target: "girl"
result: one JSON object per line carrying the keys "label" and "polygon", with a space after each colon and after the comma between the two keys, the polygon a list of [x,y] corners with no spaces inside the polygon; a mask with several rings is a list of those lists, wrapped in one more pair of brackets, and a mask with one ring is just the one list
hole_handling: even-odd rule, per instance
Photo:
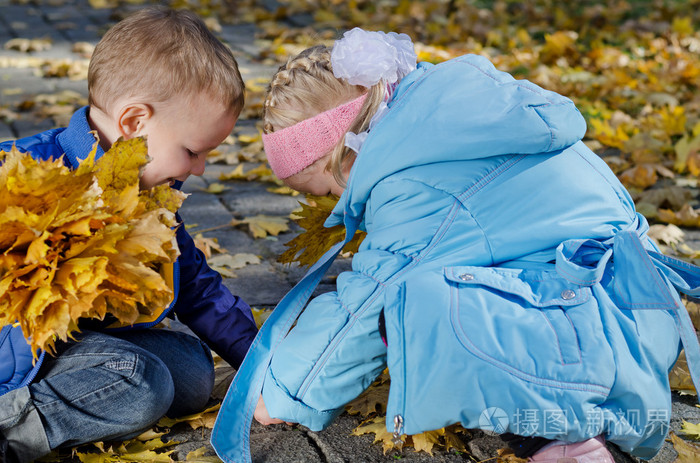
{"label": "girl", "polygon": [[388,365],[392,379],[387,415],[388,428],[398,434],[420,432],[459,421],[466,427],[498,431],[519,457],[534,461],[612,462],[606,440],[635,455],[649,459],[660,449],[669,428],[671,400],[667,374],[684,346],[695,378],[699,347],[677,289],[696,295],[698,268],[659,254],[646,233],[649,226],[613,173],[582,141],[586,122],[569,99],[498,71],[483,56],[467,55],[436,65],[417,62],[408,36],[353,29],[330,49],[318,45],[289,60],[273,77],[265,104],[263,142],[273,172],[289,186],[305,193],[341,195],[327,225],[345,224],[349,240],[358,227],[368,232],[348,271],[337,278],[337,291],[316,297],[297,319],[309,295],[342,243],[322,258],[278,306],[255,341],[222,406],[211,442],[224,460],[247,458],[251,413],[260,423],[298,422],[314,430],[322,429]]}

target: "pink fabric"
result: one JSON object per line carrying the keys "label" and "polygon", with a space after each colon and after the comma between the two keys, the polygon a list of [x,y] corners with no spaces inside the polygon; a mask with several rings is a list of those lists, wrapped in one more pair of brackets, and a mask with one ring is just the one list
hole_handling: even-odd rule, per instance
{"label": "pink fabric", "polygon": [[555,441],[547,445],[540,450],[527,460],[530,463],[616,463],[612,455],[605,446],[605,442],[601,435],[582,442],[572,443],[567,443],[560,441]]}
{"label": "pink fabric", "polygon": [[267,134],[261,135],[268,161],[273,171],[278,178],[283,179],[291,176],[303,170],[331,151],[346,133],[359,113],[368,94],[363,95],[349,102],[283,129]]}

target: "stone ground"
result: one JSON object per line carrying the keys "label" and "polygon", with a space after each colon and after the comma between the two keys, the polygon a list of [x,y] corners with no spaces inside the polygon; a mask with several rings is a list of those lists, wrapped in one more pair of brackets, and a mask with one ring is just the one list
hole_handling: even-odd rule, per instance
{"label": "stone ground", "polygon": [[[39,114],[30,107],[15,113],[18,104],[61,93],[64,99],[86,98],[87,91],[85,78],[53,77],[45,77],[38,71],[52,64],[69,63],[79,70],[85,59],[72,48],[76,42],[96,43],[104,32],[124,12],[109,8],[93,9],[86,0],[19,2],[0,0],[0,45],[14,39],[51,38],[50,49],[28,52],[0,49],[0,140],[23,137],[67,123],[68,112],[55,111]],[[263,427],[254,422],[251,441],[253,462],[381,462],[399,460],[409,462],[441,462],[482,461],[495,459],[497,449],[505,447],[501,439],[477,430],[464,438],[468,453],[436,451],[433,456],[407,448],[403,453],[391,452],[384,456],[380,444],[372,444],[372,435],[352,436],[351,432],[360,422],[359,418],[345,414],[323,432],[312,432],[302,427],[282,425]],[[252,181],[226,182],[229,189],[218,196],[201,190],[218,181],[219,174],[232,171],[231,165],[211,164],[203,177],[187,180],[184,190],[192,195],[185,201],[181,214],[195,233],[199,230],[227,224],[233,218],[241,218],[259,214],[287,217],[298,205],[296,198],[269,192],[270,184]],[[303,274],[303,269],[277,263],[276,258],[299,229],[266,239],[254,239],[243,230],[226,227],[205,234],[233,253],[252,253],[260,256],[262,263],[235,270],[237,278],[225,278],[226,285],[255,308],[272,308]],[[245,81],[271,77],[275,67],[260,62],[254,24],[223,25],[219,36],[234,49]],[[187,453],[205,446],[212,455],[208,428],[193,430],[189,425],[182,423],[174,426],[167,439],[179,441],[170,457],[184,461]],[[672,430],[678,431],[683,420],[699,423],[700,414],[693,397],[673,394]],[[350,265],[347,259],[339,259],[319,287],[318,292],[333,288],[333,276]],[[652,462],[665,463],[674,461],[677,453],[668,442]],[[254,119],[242,119],[233,133],[256,133]],[[618,462],[637,461],[613,449]],[[68,456],[65,461],[78,461]]]}

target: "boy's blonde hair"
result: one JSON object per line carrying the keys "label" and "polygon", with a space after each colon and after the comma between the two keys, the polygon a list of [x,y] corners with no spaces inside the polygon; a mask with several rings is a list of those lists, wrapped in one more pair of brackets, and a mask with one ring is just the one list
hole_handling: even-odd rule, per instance
{"label": "boy's blonde hair", "polygon": [[[372,117],[375,113],[384,96],[384,83],[380,82],[368,90],[364,87],[351,84],[334,76],[331,63],[331,49],[321,44],[305,50],[279,68],[270,83],[263,109],[263,132],[270,133],[288,127],[354,99],[367,91],[368,95],[359,114],[348,130],[357,133],[366,130]],[[327,169],[331,171],[339,185],[345,186],[346,180],[343,171],[347,161],[355,152],[344,146],[344,136],[333,150]]]}
{"label": "boy's blonde hair", "polygon": [[244,85],[232,52],[212,34],[200,18],[186,10],[173,10],[161,7],[147,7],[131,15],[111,28],[96,46],[89,65],[88,78],[89,104],[109,113],[114,103],[121,98],[142,98],[144,103],[166,101],[176,95],[193,96],[204,93],[219,101],[239,114],[244,104]]}

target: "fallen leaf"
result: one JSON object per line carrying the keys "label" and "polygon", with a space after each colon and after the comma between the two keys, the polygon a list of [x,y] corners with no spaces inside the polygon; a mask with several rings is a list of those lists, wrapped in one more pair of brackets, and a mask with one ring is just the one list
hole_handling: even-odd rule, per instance
{"label": "fallen leaf", "polygon": [[254,318],[257,327],[260,328],[267,319],[272,313],[272,310],[266,309],[262,309],[253,307],[251,308]]}
{"label": "fallen leaf", "polygon": [[502,448],[497,450],[498,457],[497,458],[497,463],[527,463],[527,459],[524,459],[516,457],[511,449],[507,448]]}
{"label": "fallen leaf", "polygon": [[219,245],[217,238],[206,238],[200,233],[192,237],[196,247],[202,251],[208,260],[211,256],[213,251],[219,253],[225,253],[228,251]]}
{"label": "fallen leaf", "polygon": [[[372,433],[375,435],[373,443],[381,442],[382,444],[384,454],[396,447],[393,440],[393,434],[386,430],[385,417],[381,416],[377,416],[363,422],[355,428],[353,429],[352,434],[357,436]],[[402,438],[406,437],[404,434]]]}
{"label": "fallen leaf", "polygon": [[420,434],[411,435],[412,443],[414,448],[416,452],[423,451],[433,456],[433,447],[440,444],[440,438],[443,433],[439,430],[435,431],[430,431],[424,432]]}
{"label": "fallen leaf", "polygon": [[361,394],[345,406],[346,410],[351,415],[359,414],[364,417],[377,413],[381,414],[385,413],[389,392],[390,383],[388,381],[380,382],[375,382]]}
{"label": "fallen leaf", "polygon": [[[329,196],[321,197],[306,195],[306,203],[300,202],[302,210],[294,213],[294,221],[305,230],[284,245],[289,248],[278,257],[277,261],[283,263],[297,262],[302,265],[307,266],[312,265],[335,244],[344,240],[345,236],[345,226],[324,227],[324,223],[331,213],[337,202],[338,198]],[[345,245],[343,252],[356,252],[366,233],[358,231],[350,242]]]}
{"label": "fallen leaf", "polygon": [[276,236],[280,233],[289,230],[288,222],[287,218],[260,214],[255,216],[245,218],[241,220],[233,219],[230,224],[235,227],[242,225],[246,226],[254,238],[264,238],[269,235]]}
{"label": "fallen leaf", "polygon": [[282,186],[280,187],[273,187],[267,188],[267,192],[268,191],[275,194],[285,195],[296,196],[300,194],[297,190],[293,190],[293,189],[287,186]]}
{"label": "fallen leaf", "polygon": [[43,39],[36,39],[17,38],[8,40],[3,47],[8,50],[14,50],[22,52],[33,52],[47,50],[52,47],[52,40],[47,38]]}
{"label": "fallen leaf", "polygon": [[89,42],[85,42],[81,41],[82,42],[74,42],[71,48],[71,51],[80,55],[84,58],[90,58],[96,46]]}
{"label": "fallen leaf", "polygon": [[190,452],[185,456],[185,461],[196,463],[202,462],[205,463],[217,463],[222,461],[215,455],[208,456],[204,455],[211,450],[204,446],[196,450]]}
{"label": "fallen leaf", "polygon": [[682,439],[672,432],[670,432],[669,437],[678,455],[674,463],[697,463],[698,459],[698,455],[700,455],[700,446],[693,444]]}
{"label": "fallen leaf", "polygon": [[680,228],[672,224],[665,225],[661,224],[655,224],[649,227],[648,236],[653,239],[658,243],[669,245],[676,245],[683,242],[685,234]]}
{"label": "fallen leaf", "polygon": [[658,179],[657,170],[654,165],[644,164],[635,166],[623,172],[619,177],[623,184],[629,187],[636,187],[641,189],[645,189],[655,184]]}
{"label": "fallen leaf", "polygon": [[175,418],[163,417],[158,421],[157,426],[164,427],[171,427],[176,424],[184,422],[187,423],[195,430],[201,427],[212,428],[216,419],[217,412],[222,404],[217,404],[208,408],[201,412],[181,417]]}
{"label": "fallen leaf", "polygon": [[676,363],[669,373],[669,380],[671,389],[679,392],[682,394],[686,394],[697,395],[692,379],[690,375],[684,351],[682,351]]}
{"label": "fallen leaf", "polygon": [[230,188],[220,183],[210,183],[206,189],[202,188],[200,190],[208,193],[215,194],[219,194],[230,189]]}
{"label": "fallen leaf", "polygon": [[219,180],[223,181],[232,180],[239,180],[254,181],[252,180],[277,182],[278,180],[267,165],[262,164],[246,171],[243,164],[239,164],[234,170],[226,174],[222,173],[219,177]]}
{"label": "fallen leaf", "polygon": [[164,442],[160,438],[142,442],[134,439],[123,443],[116,448],[111,448],[101,453],[88,453],[76,452],[75,456],[83,463],[142,462],[168,463],[172,462],[170,455],[175,450],[165,451],[161,451],[165,448],[170,447],[179,443],[175,441]]}
{"label": "fallen leaf", "polygon": [[261,261],[259,257],[253,254],[247,253],[239,253],[234,255],[228,254],[219,254],[207,260],[210,267],[220,272],[223,268],[233,270],[242,268],[250,264],[260,264]]}
{"label": "fallen leaf", "polygon": [[[700,423],[693,424],[687,421],[683,420],[681,430],[682,434],[683,433],[689,437],[695,439],[700,439]],[[697,455],[700,457],[700,454]]]}

